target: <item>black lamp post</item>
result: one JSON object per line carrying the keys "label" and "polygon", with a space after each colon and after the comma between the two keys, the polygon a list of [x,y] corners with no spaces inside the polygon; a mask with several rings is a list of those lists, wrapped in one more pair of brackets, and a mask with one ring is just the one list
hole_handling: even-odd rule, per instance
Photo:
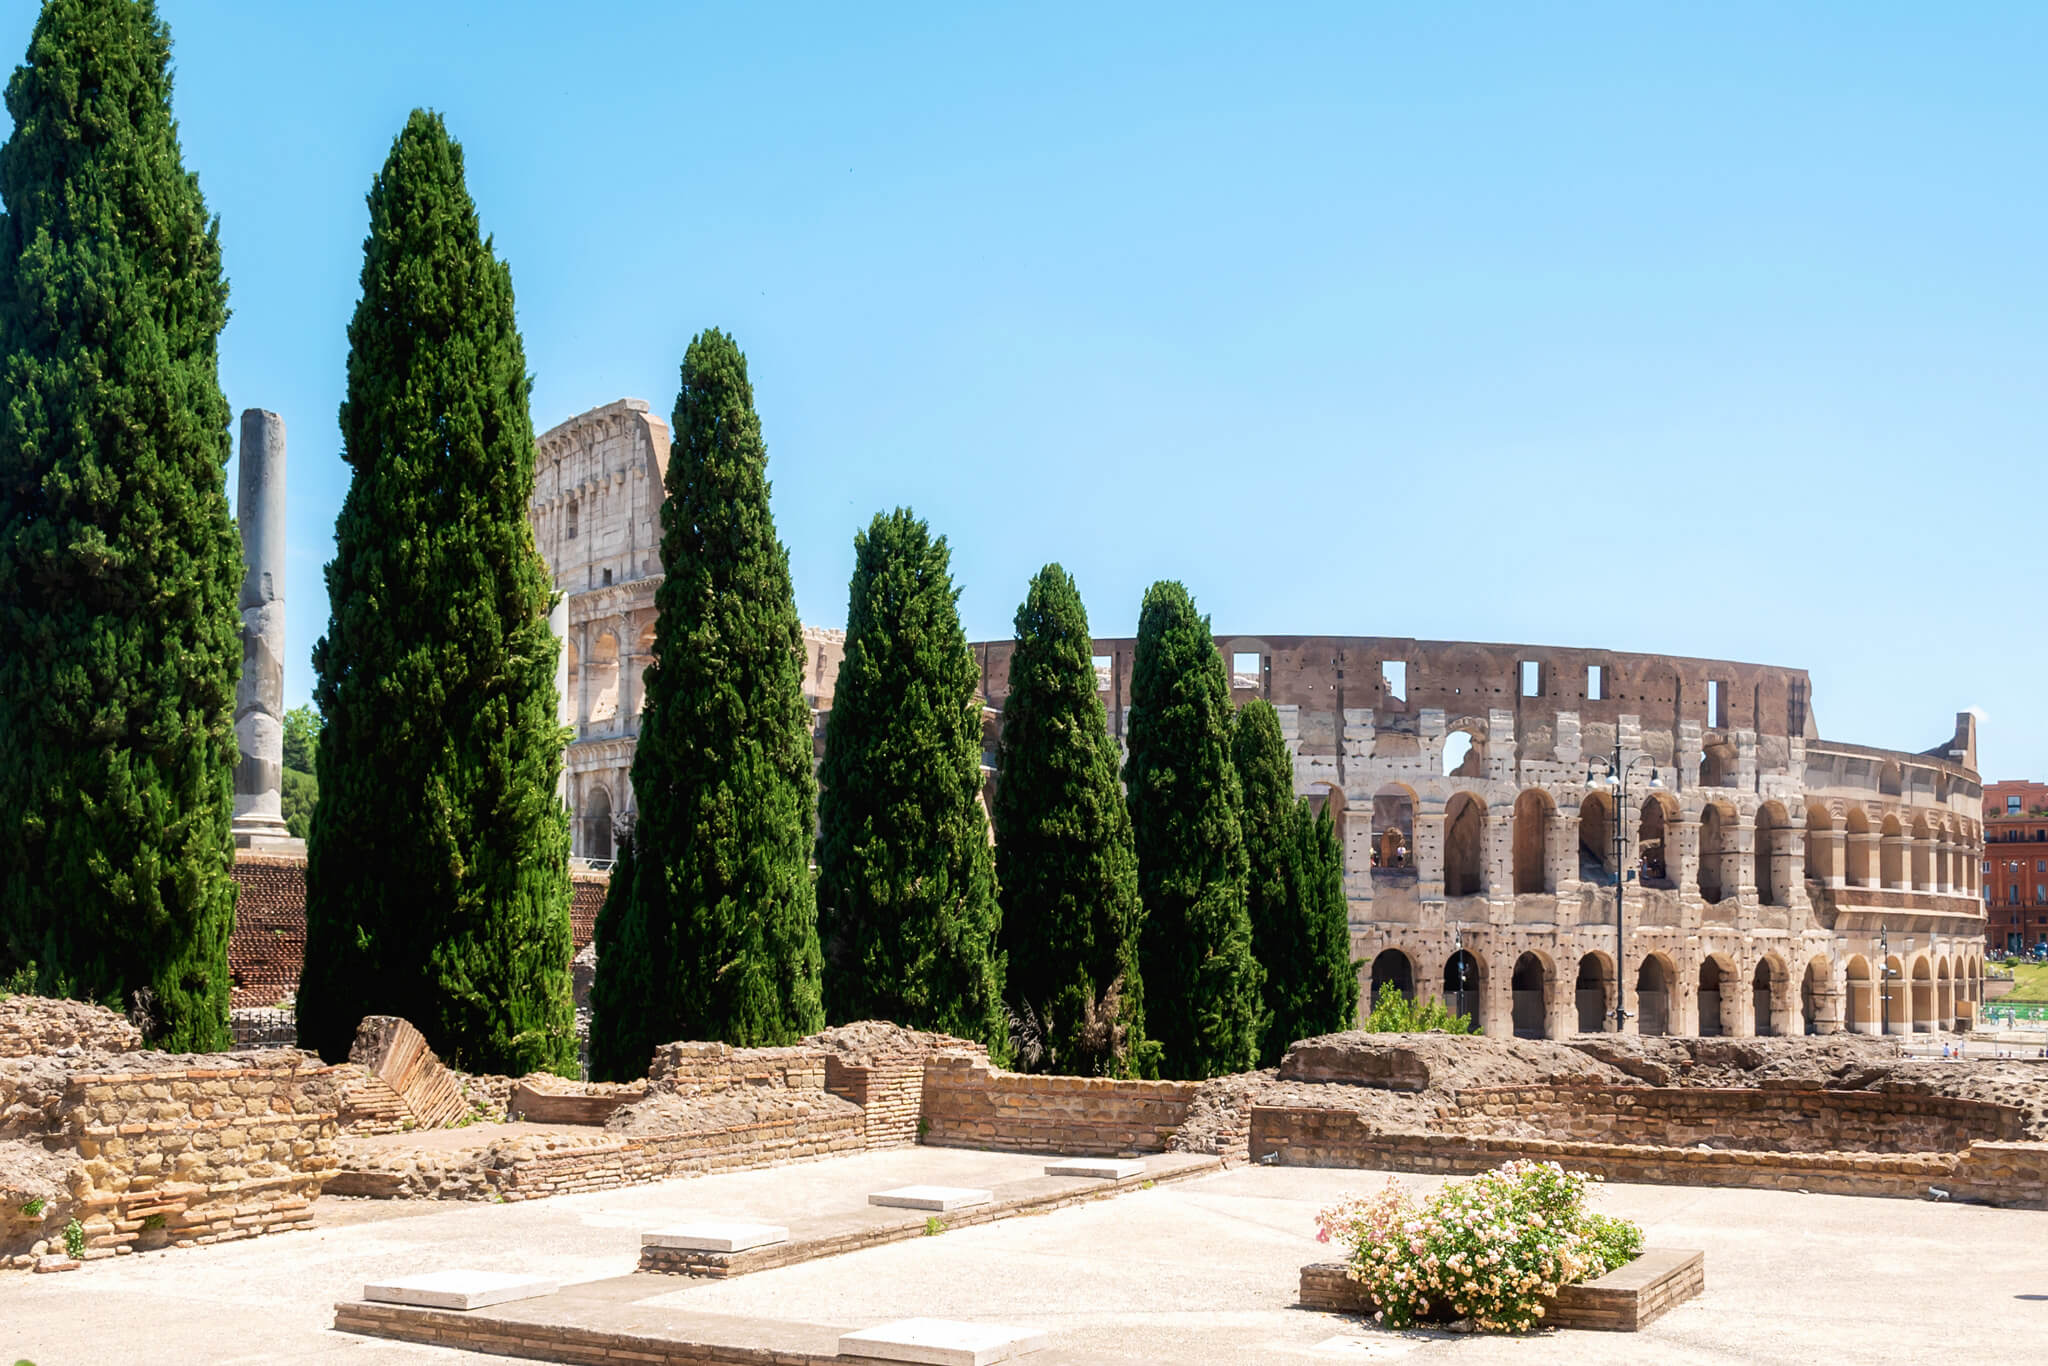
{"label": "black lamp post", "polygon": [[1653,755],[1640,754],[1626,764],[1622,763],[1622,752],[1617,742],[1613,761],[1605,775],[1589,769],[1588,785],[1616,793],[1614,842],[1616,855],[1616,946],[1614,1032],[1623,1032],[1628,1014],[1625,1008],[1625,925],[1624,910],[1625,888],[1629,873],[1626,854],[1629,807],[1628,788],[1630,778],[1638,765],[1651,765],[1650,791],[1663,791],[1662,779],[1657,775]]}

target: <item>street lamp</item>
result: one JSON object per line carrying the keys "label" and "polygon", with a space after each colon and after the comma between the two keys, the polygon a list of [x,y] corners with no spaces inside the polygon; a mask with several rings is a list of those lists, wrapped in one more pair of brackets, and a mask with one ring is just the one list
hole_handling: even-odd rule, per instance
{"label": "street lamp", "polygon": [[1615,793],[1614,838],[1616,857],[1616,958],[1615,977],[1616,1005],[1613,1013],[1615,1033],[1623,1032],[1628,1015],[1625,1006],[1625,933],[1624,910],[1625,887],[1629,872],[1627,864],[1628,787],[1630,777],[1639,765],[1650,764],[1649,791],[1663,791],[1663,786],[1652,755],[1641,754],[1624,764],[1618,740],[1613,762],[1605,774],[1589,768],[1587,781],[1590,786]]}
{"label": "street lamp", "polygon": [[[1880,924],[1881,982],[1881,1036],[1889,1038],[1889,1000],[1892,975],[1888,943],[1888,925]],[[1911,953],[1914,940],[1909,935],[1904,942],[1904,949],[1907,954]]]}

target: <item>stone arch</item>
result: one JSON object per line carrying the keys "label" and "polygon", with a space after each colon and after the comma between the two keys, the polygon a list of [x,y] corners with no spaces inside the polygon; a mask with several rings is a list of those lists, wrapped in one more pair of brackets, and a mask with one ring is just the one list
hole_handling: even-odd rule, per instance
{"label": "stone arch", "polygon": [[1833,816],[1824,803],[1808,802],[1803,837],[1803,854],[1807,878],[1832,887],[1841,883],[1844,870],[1838,857],[1842,845],[1834,838],[1835,828]]}
{"label": "stone arch", "polygon": [[1790,998],[1790,973],[1776,953],[1767,953],[1758,959],[1752,974],[1751,989],[1751,1004],[1755,1035],[1768,1036],[1792,1033]]}
{"label": "stone arch", "polygon": [[1553,976],[1547,956],[1532,950],[1523,952],[1514,962],[1511,979],[1513,1032],[1516,1037],[1541,1038],[1548,1035],[1548,1014]]}
{"label": "stone arch", "polygon": [[1601,1032],[1607,1028],[1612,1015],[1614,978],[1612,959],[1602,952],[1595,951],[1583,954],[1578,963],[1575,986],[1578,1031],[1586,1033]]}
{"label": "stone arch", "polygon": [[1664,953],[1654,952],[1645,956],[1637,969],[1634,995],[1638,1032],[1647,1035],[1665,1035],[1671,1033],[1671,1005],[1678,977],[1675,967]]}
{"label": "stone arch", "polygon": [[1476,1027],[1482,1024],[1480,1004],[1484,997],[1486,982],[1485,962],[1468,949],[1461,947],[1446,960],[1443,974],[1442,993],[1446,1006],[1453,1013],[1471,1017]]}
{"label": "stone arch", "polygon": [[1897,761],[1885,761],[1880,767],[1878,785],[1880,795],[1896,796],[1901,795],[1902,790],[1903,770]]}
{"label": "stone arch", "polygon": [[1731,867],[1736,849],[1735,833],[1737,818],[1734,807],[1715,800],[1704,805],[1701,818],[1698,885],[1701,898],[1710,905],[1735,895],[1735,885]]}
{"label": "stone arch", "polygon": [[1726,954],[1713,953],[1704,957],[1700,963],[1697,997],[1700,1037],[1736,1035],[1740,1008],[1738,994],[1744,986],[1735,964]]}
{"label": "stone arch", "polygon": [[1932,859],[1934,848],[1934,839],[1927,816],[1922,812],[1915,819],[1910,831],[1907,852],[1907,862],[1910,888],[1926,891],[1933,889],[1934,881]]}
{"label": "stone arch", "polygon": [[1906,873],[1901,824],[1896,814],[1886,813],[1880,828],[1879,857],[1880,885],[1888,890],[1905,886]]}
{"label": "stone arch", "polygon": [[1549,793],[1540,788],[1528,788],[1517,796],[1513,809],[1513,889],[1516,894],[1555,892],[1548,855],[1548,834],[1556,808]]}
{"label": "stone arch", "polygon": [[1582,880],[1607,885],[1615,882],[1614,800],[1605,790],[1596,790],[1587,794],[1580,804],[1580,873]]}
{"label": "stone arch", "polygon": [[1879,988],[1868,960],[1860,954],[1850,956],[1845,966],[1845,1010],[1847,1027],[1855,1033],[1877,1033],[1880,1027]]}
{"label": "stone arch", "polygon": [[1372,821],[1375,867],[1392,870],[1413,867],[1415,792],[1402,783],[1387,783],[1378,788],[1374,795]]}
{"label": "stone arch", "polygon": [[1912,1032],[1930,1032],[1935,1026],[1935,997],[1932,969],[1928,958],[1924,954],[1914,956],[1909,996]]}
{"label": "stone arch", "polygon": [[1789,820],[1784,808],[1774,801],[1761,804],[1754,819],[1753,844],[1754,879],[1760,906],[1780,906],[1789,904],[1789,889],[1780,886],[1776,861],[1780,841],[1786,838]]}
{"label": "stone arch", "polygon": [[1944,1031],[1953,1028],[1956,1013],[1953,971],[1949,958],[1944,955],[1937,959],[1934,977],[1934,1019],[1936,1028]]}
{"label": "stone arch", "polygon": [[613,800],[609,790],[603,783],[593,783],[585,792],[582,815],[584,857],[593,860],[608,860],[614,857]]}
{"label": "stone arch", "polygon": [[1845,817],[1845,880],[1850,887],[1868,887],[1873,885],[1875,870],[1873,866],[1869,836],[1871,831],[1870,819],[1862,807],[1849,807]]}
{"label": "stone arch", "polygon": [[1738,754],[1735,746],[1730,740],[1709,738],[1703,745],[1699,784],[1708,787],[1730,787],[1734,785],[1738,764]]}
{"label": "stone arch", "polygon": [[[1821,1033],[1827,1006],[1834,994],[1833,965],[1825,955],[1817,954],[1809,959],[1802,977],[1800,993],[1800,1013],[1803,1033],[1814,1036]],[[1849,1027],[1850,1022],[1845,1018],[1840,1021],[1843,1027]]]}
{"label": "stone arch", "polygon": [[1443,871],[1445,895],[1451,897],[1481,894],[1487,890],[1485,873],[1486,807],[1482,799],[1468,792],[1460,791],[1452,796],[1445,809],[1443,848]]}
{"label": "stone arch", "polygon": [[620,643],[614,630],[606,629],[598,634],[593,646],[589,663],[589,723],[595,724],[612,721],[618,715],[620,696]]}
{"label": "stone arch", "polygon": [[1639,814],[1636,851],[1640,879],[1646,887],[1668,888],[1673,885],[1670,873],[1671,829],[1680,817],[1677,801],[1668,792],[1652,791],[1643,801]]}
{"label": "stone arch", "polygon": [[1369,1011],[1372,1004],[1378,1000],[1382,988],[1390,984],[1411,1002],[1416,997],[1413,959],[1409,954],[1399,948],[1387,948],[1375,956],[1370,967],[1369,992],[1365,1008]]}
{"label": "stone arch", "polygon": [[[1488,755],[1487,727],[1483,720],[1472,717],[1460,717],[1446,724],[1440,768],[1443,777],[1482,779],[1486,776],[1486,762]],[[1457,742],[1462,735],[1463,745]]]}

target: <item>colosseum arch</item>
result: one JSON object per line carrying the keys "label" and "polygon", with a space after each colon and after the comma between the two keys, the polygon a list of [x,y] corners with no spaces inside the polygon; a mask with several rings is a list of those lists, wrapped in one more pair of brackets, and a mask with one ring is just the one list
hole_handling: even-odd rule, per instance
{"label": "colosseum arch", "polygon": [[1698,886],[1701,899],[1711,905],[1736,894],[1736,813],[1732,805],[1719,801],[1710,801],[1702,809],[1700,830]]}
{"label": "colosseum arch", "polygon": [[1809,801],[1806,811],[1806,820],[1803,836],[1803,851],[1806,877],[1828,886],[1841,886],[1843,870],[1840,858],[1841,844],[1837,839],[1833,817],[1824,803]]}
{"label": "colosseum arch", "polygon": [[[1812,1035],[1821,1033],[1825,1005],[1834,994],[1833,965],[1824,954],[1815,954],[1808,961],[1802,977],[1800,992],[1800,1011],[1804,1033]],[[1841,1022],[1844,1028],[1852,1027],[1846,1013]]]}
{"label": "colosseum arch", "polygon": [[1371,964],[1368,997],[1364,1008],[1368,1013],[1385,985],[1391,985],[1411,1002],[1416,996],[1416,975],[1412,956],[1400,948],[1388,948],[1376,955]]}
{"label": "colosseum arch", "polygon": [[1791,979],[1789,969],[1774,951],[1761,956],[1753,969],[1751,985],[1754,1034],[1762,1036],[1794,1033],[1794,1014],[1791,1001]]}
{"label": "colosseum arch", "polygon": [[1935,1012],[1935,996],[1932,972],[1929,960],[1925,955],[1916,955],[1913,961],[1910,997],[1911,1007],[1912,1032],[1928,1032],[1934,1028]]}
{"label": "colosseum arch", "polygon": [[1613,959],[1605,953],[1597,950],[1582,955],[1577,966],[1575,985],[1575,1002],[1578,1030],[1584,1033],[1601,1032],[1608,1028],[1615,1005],[1613,998],[1614,984]]}
{"label": "colosseum arch", "polygon": [[1739,1034],[1740,1004],[1739,995],[1744,985],[1732,959],[1723,953],[1708,954],[1701,962],[1697,995],[1698,1015],[1698,1032],[1701,1037]]}
{"label": "colosseum arch", "polygon": [[1886,889],[1903,889],[1906,885],[1906,872],[1901,824],[1896,814],[1886,813],[1880,826],[1879,863],[1880,885]]}
{"label": "colosseum arch", "polygon": [[1845,1025],[1853,1032],[1872,1034],[1879,1032],[1880,1022],[1879,985],[1874,979],[1870,962],[1861,955],[1851,955],[1845,966]]}
{"label": "colosseum arch", "polygon": [[1780,887],[1776,857],[1789,827],[1789,819],[1782,805],[1774,801],[1762,803],[1755,816],[1753,847],[1754,879],[1760,906],[1780,906],[1789,904],[1789,888]]}
{"label": "colosseum arch", "polygon": [[613,806],[611,793],[602,783],[594,783],[585,793],[582,813],[583,835],[583,857],[594,860],[608,860],[614,857],[613,834]]}
{"label": "colosseum arch", "polygon": [[1443,849],[1443,873],[1445,896],[1452,897],[1482,894],[1487,890],[1485,873],[1486,809],[1484,801],[1470,792],[1460,791],[1452,796],[1445,809]]}
{"label": "colosseum arch", "polygon": [[1513,891],[1518,894],[1555,892],[1549,856],[1549,833],[1556,807],[1549,793],[1542,788],[1529,788],[1518,794],[1513,809]]}
{"label": "colosseum arch", "polygon": [[593,645],[589,667],[589,713],[586,719],[591,725],[609,721],[618,716],[620,693],[620,650],[618,636],[612,630],[605,630],[598,635]]}
{"label": "colosseum arch", "polygon": [[1603,885],[1613,885],[1615,878],[1614,800],[1605,790],[1594,790],[1581,801],[1579,827],[1580,839],[1579,858],[1581,879]]}
{"label": "colosseum arch", "polygon": [[1861,806],[1852,806],[1847,809],[1844,822],[1845,836],[1845,881],[1849,887],[1868,888],[1874,886],[1876,870],[1872,856],[1871,825],[1867,812]]}
{"label": "colosseum arch", "polygon": [[1487,728],[1483,720],[1467,716],[1449,722],[1446,726],[1440,765],[1442,776],[1449,778],[1483,779],[1487,772],[1488,745]]}
{"label": "colosseum arch", "polygon": [[1387,783],[1378,788],[1373,797],[1372,826],[1376,867],[1388,870],[1413,866],[1413,840],[1416,799],[1414,790],[1402,783]]}
{"label": "colosseum arch", "polygon": [[1486,986],[1486,968],[1483,960],[1469,950],[1461,947],[1446,960],[1442,976],[1442,998],[1451,1013],[1471,1017],[1476,1030],[1484,1025],[1481,1008]]}
{"label": "colosseum arch", "polygon": [[1910,885],[1914,890],[1927,891],[1932,889],[1934,883],[1932,862],[1934,840],[1931,827],[1924,813],[1915,819],[1910,835]]}
{"label": "colosseum arch", "polygon": [[1674,885],[1671,872],[1671,830],[1680,816],[1677,800],[1669,792],[1652,792],[1644,799],[1639,814],[1636,849],[1637,861],[1643,886],[1667,889]]}
{"label": "colosseum arch", "polygon": [[1513,965],[1511,982],[1512,1000],[1512,1027],[1515,1037],[1544,1038],[1549,1033],[1549,1018],[1555,975],[1548,957],[1531,949],[1520,954]]}
{"label": "colosseum arch", "polygon": [[1733,787],[1736,778],[1738,759],[1736,745],[1724,738],[1710,738],[1703,744],[1699,783],[1706,787]]}
{"label": "colosseum arch", "polygon": [[1956,1013],[1955,1008],[1954,982],[1950,960],[1944,955],[1936,960],[1934,975],[1934,1008],[1933,1017],[1936,1030],[1946,1030],[1953,1028]]}
{"label": "colosseum arch", "polygon": [[1679,978],[1675,966],[1667,956],[1660,952],[1653,952],[1644,957],[1637,969],[1634,994],[1638,1032],[1647,1035],[1665,1035],[1672,1033],[1672,1006]]}

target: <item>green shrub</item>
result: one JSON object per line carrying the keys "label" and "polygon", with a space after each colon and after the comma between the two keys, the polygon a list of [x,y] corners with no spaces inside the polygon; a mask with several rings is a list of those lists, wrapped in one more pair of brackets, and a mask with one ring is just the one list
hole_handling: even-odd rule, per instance
{"label": "green shrub", "polygon": [[20,1214],[24,1217],[32,1219],[40,1218],[46,1207],[46,1201],[44,1197],[37,1196],[29,1199],[19,1207]]}
{"label": "green shrub", "polygon": [[1362,1026],[1365,1032],[1406,1033],[1438,1031],[1455,1034],[1474,1033],[1471,1016],[1451,1012],[1439,998],[1421,1001],[1411,999],[1392,983],[1384,983],[1373,1001],[1371,1010]]}
{"label": "green shrub", "polygon": [[74,1260],[83,1258],[86,1247],[86,1239],[82,1224],[74,1217],[64,1227],[62,1234],[67,1253]]}

